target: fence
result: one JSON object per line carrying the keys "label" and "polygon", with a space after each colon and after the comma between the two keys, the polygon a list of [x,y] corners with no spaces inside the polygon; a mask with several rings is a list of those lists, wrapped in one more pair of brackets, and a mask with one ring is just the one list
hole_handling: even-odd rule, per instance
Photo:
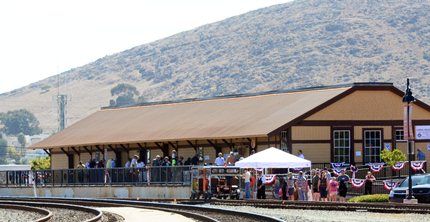
{"label": "fence", "polygon": [[115,185],[123,185],[146,186],[152,184],[165,184],[190,185],[191,177],[190,172],[191,166],[176,166],[172,167],[156,167],[134,168],[116,168],[106,169],[102,168],[88,169],[73,169],[51,170],[19,171],[4,171],[0,172],[0,186],[5,187],[11,187],[30,186],[34,184],[37,186],[73,186],[92,185],[96,186]]}

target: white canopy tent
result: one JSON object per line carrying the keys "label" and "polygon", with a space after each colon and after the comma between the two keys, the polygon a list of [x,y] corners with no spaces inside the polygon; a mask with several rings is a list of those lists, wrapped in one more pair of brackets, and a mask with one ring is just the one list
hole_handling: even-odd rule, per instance
{"label": "white canopy tent", "polygon": [[235,167],[236,166],[243,168],[266,168],[264,169],[273,168],[311,168],[311,161],[304,159],[298,157],[283,151],[277,148],[272,147],[265,150],[256,153],[235,163]]}

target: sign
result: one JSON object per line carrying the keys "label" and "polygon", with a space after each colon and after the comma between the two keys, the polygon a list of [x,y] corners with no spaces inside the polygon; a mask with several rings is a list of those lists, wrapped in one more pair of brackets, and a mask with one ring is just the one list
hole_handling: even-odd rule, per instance
{"label": "sign", "polygon": [[428,125],[425,125],[421,126],[416,126],[415,129],[416,135],[415,135],[417,140],[426,140],[430,139],[430,126]]}
{"label": "sign", "polygon": [[211,168],[210,170],[211,174],[239,174],[240,172],[240,168],[229,168],[224,167],[220,168]]}
{"label": "sign", "polygon": [[355,156],[360,157],[361,155],[361,151],[356,151],[355,154]]}
{"label": "sign", "polygon": [[384,148],[389,151],[391,151],[391,143],[384,143]]}
{"label": "sign", "polygon": [[430,151],[430,144],[427,144],[427,151]]}
{"label": "sign", "polygon": [[412,106],[409,104],[405,104],[404,107],[403,125],[404,135],[404,139],[407,140],[413,140],[412,120]]}

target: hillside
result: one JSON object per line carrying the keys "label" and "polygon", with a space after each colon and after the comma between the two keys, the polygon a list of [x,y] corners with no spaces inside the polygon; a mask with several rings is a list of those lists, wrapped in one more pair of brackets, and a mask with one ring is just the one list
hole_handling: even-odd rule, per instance
{"label": "hillside", "polygon": [[[110,89],[119,83],[125,82],[135,85],[147,101],[153,101],[272,90],[369,81],[393,82],[403,90],[406,77],[413,77],[412,84],[414,94],[423,101],[430,102],[430,89],[427,85],[430,80],[430,1],[400,0],[297,0],[292,2],[261,9],[201,27],[99,59],[94,62],[61,74],[61,92],[67,94],[69,98],[67,111],[68,125],[109,104]],[[57,110],[55,100],[57,92],[57,77],[53,76],[25,87],[0,95],[0,112],[21,108],[27,108],[36,114],[45,130],[50,132],[56,129]]]}

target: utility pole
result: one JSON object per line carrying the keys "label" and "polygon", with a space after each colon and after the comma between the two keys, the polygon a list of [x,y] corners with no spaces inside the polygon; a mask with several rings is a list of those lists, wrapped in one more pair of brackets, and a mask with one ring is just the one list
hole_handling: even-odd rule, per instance
{"label": "utility pole", "polygon": [[408,159],[409,166],[408,187],[408,192],[407,197],[404,201],[404,203],[417,203],[417,199],[413,199],[412,188],[412,168],[411,161],[413,157],[414,153],[414,143],[413,138],[414,140],[412,125],[412,108],[411,104],[416,101],[412,94],[409,83],[409,77],[407,80],[407,87],[404,95],[402,99],[402,100],[404,104],[404,136],[407,141]]}
{"label": "utility pole", "polygon": [[62,131],[65,128],[66,124],[66,118],[67,100],[67,95],[63,94],[60,94],[60,74],[58,74],[57,82],[58,86],[57,90],[57,106],[58,124],[58,131]]}

